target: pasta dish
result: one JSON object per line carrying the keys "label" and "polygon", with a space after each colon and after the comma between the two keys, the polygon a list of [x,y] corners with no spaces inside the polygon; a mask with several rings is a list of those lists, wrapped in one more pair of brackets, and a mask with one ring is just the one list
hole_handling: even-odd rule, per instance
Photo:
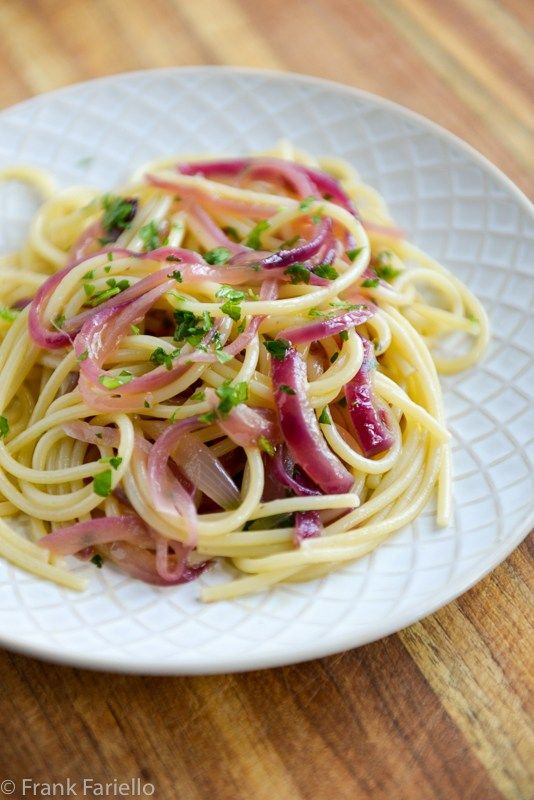
{"label": "pasta dish", "polygon": [[[58,190],[47,173],[18,166],[0,173],[0,178],[26,180],[44,196],[21,250],[0,258],[0,556],[21,568],[66,587],[82,589],[93,568],[116,568],[141,581],[167,588],[207,574],[218,579],[200,582],[200,597],[208,602],[258,592],[275,584],[316,579],[367,554],[418,516],[435,492],[437,524],[448,526],[451,514],[451,456],[438,375],[466,369],[480,359],[488,339],[487,317],[479,302],[453,274],[409,242],[390,217],[381,195],[362,182],[350,164],[335,158],[314,158],[284,142],[267,154],[241,158],[168,158],[143,165],[125,186],[107,193],[83,186]],[[89,565],[74,571],[64,557],[75,555]]]}

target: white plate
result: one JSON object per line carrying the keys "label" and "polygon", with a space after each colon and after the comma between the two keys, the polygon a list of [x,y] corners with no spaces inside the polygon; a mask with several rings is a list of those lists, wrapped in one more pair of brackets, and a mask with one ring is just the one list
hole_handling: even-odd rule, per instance
{"label": "white plate", "polygon": [[[454,437],[454,524],[447,530],[436,529],[431,509],[365,559],[323,579],[307,584],[277,588],[259,596],[211,605],[199,604],[196,585],[158,590],[123,577],[111,568],[74,567],[90,575],[90,588],[83,595],[60,589],[0,562],[0,641],[7,647],[69,664],[141,673],[203,673],[250,669],[291,663],[357,646],[395,631],[427,615],[465,591],[507,556],[532,526],[533,391],[533,216],[527,200],[499,171],[461,141],[422,118],[380,98],[339,85],[296,75],[229,68],[201,67],[125,74],[74,86],[23,103],[0,114],[0,166],[27,161],[51,169],[65,185],[88,183],[108,188],[124,180],[139,163],[164,154],[207,151],[237,154],[268,146],[284,135],[315,154],[335,154],[351,161],[365,179],[385,195],[395,218],[406,228],[411,239],[449,266],[481,298],[491,317],[493,340],[483,365],[444,381],[448,422]],[[29,191],[15,185],[0,187],[0,252],[9,251],[22,240],[33,205]]]}

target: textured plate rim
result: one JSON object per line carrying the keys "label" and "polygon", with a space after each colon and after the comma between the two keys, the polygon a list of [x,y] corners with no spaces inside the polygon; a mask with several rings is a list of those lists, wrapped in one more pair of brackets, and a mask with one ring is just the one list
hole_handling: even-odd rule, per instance
{"label": "textured plate rim", "polygon": [[[397,632],[434,613],[466,592],[505,560],[526,537],[534,525],[534,508],[514,534],[492,553],[491,559],[462,574],[461,578],[451,585],[450,591],[441,593],[434,603],[425,606],[421,614],[412,609],[390,618],[370,632],[353,634],[345,632],[326,642],[321,641],[299,646],[294,653],[281,648],[268,655],[240,654],[217,659],[213,664],[206,663],[206,656],[195,658],[188,657],[186,663],[170,659],[158,664],[151,661],[133,660],[126,654],[115,656],[102,656],[61,651],[45,644],[33,644],[24,638],[18,639],[0,634],[0,646],[14,652],[66,666],[128,674],[155,675],[186,675],[219,674],[285,666],[327,656],[370,643]],[[5,113],[70,93],[78,87],[126,81],[130,78],[149,76],[184,75],[191,72],[251,76],[265,76],[278,81],[309,83],[357,99],[364,100],[413,122],[461,150],[500,183],[534,219],[534,207],[528,198],[509,177],[472,146],[453,133],[424,116],[402,105],[376,94],[338,82],[290,71],[220,65],[200,65],[127,71],[72,84],[41,94],[0,110],[0,127]]]}

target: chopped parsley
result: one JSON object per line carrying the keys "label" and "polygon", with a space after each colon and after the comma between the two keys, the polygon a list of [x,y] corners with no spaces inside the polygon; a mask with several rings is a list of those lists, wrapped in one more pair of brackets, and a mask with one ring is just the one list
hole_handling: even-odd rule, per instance
{"label": "chopped parsley", "polygon": [[93,269],[84,274],[82,280],[91,280],[95,279],[96,271],[97,270]]}
{"label": "chopped parsley", "polygon": [[155,222],[153,220],[139,228],[139,235],[143,243],[145,251],[151,251],[157,249],[160,243],[160,233]]}
{"label": "chopped parsley", "polygon": [[284,274],[290,275],[291,283],[293,284],[304,283],[309,284],[310,278],[310,271],[305,267],[303,263],[298,262],[284,270]]}
{"label": "chopped parsley", "polygon": [[177,357],[180,353],[180,349],[176,349],[169,353],[162,348],[163,347],[158,347],[151,353],[150,357],[150,361],[156,365],[159,366],[165,365],[166,369],[170,371],[173,365],[173,359]]}
{"label": "chopped parsley", "polygon": [[112,456],[110,457],[103,457],[99,459],[99,463],[110,464],[113,469],[116,470],[118,469],[122,462],[122,457],[116,456]]}
{"label": "chopped parsley", "polygon": [[240,304],[232,301],[226,301],[221,307],[222,312],[230,317],[235,321],[239,321],[241,317],[241,308]]}
{"label": "chopped parsley", "polygon": [[191,395],[190,400],[193,402],[200,402],[204,400],[205,398],[205,390],[203,389],[198,389]]}
{"label": "chopped parsley", "polygon": [[362,287],[367,288],[376,288],[379,284],[379,278],[366,278],[361,284]]}
{"label": "chopped parsley", "polygon": [[125,370],[123,370],[118,376],[114,376],[104,375],[100,376],[99,381],[105,388],[112,390],[120,387],[129,383],[133,378],[132,374]]}
{"label": "chopped parsley", "polygon": [[5,307],[0,307],[0,319],[11,323],[17,318],[20,312],[18,309],[9,308]]}
{"label": "chopped parsley", "polygon": [[270,456],[275,456],[275,449],[272,443],[264,436],[262,435],[258,437],[257,443],[260,448]]}
{"label": "chopped parsley", "polygon": [[101,569],[103,565],[103,558],[99,554],[95,554],[90,560],[97,568]]}
{"label": "chopped parsley", "polygon": [[355,260],[362,251],[364,247],[360,247],[358,248],[357,248],[346,251],[346,255],[349,259],[351,262]]}
{"label": "chopped parsley", "polygon": [[118,288],[121,292],[130,287],[130,281],[126,279],[122,279],[118,281],[114,278],[110,278],[106,280],[106,284],[111,288]]}
{"label": "chopped parsley", "polygon": [[125,229],[130,227],[137,211],[138,201],[134,199],[117,196],[108,195],[103,196],[102,204],[104,211],[102,225],[106,235],[100,240],[103,245],[115,241]]}
{"label": "chopped parsley", "polygon": [[216,417],[215,412],[212,411],[198,416],[199,421],[205,424],[210,424],[215,421]]}
{"label": "chopped parsley", "polygon": [[85,293],[87,297],[91,297],[95,294],[96,290],[96,288],[93,284],[87,283],[85,283],[83,288]]}
{"label": "chopped parsley", "polygon": [[80,362],[87,360],[88,356],[88,350],[84,350],[77,358],[77,361]]}
{"label": "chopped parsley", "polygon": [[335,268],[328,264],[321,264],[312,269],[313,273],[319,277],[324,278],[331,280],[335,280],[339,275]]}
{"label": "chopped parsley", "polygon": [[312,195],[310,195],[302,200],[299,204],[299,209],[303,211],[305,211],[309,209],[313,204],[316,200],[316,198]]}
{"label": "chopped parsley", "polygon": [[331,424],[331,418],[328,409],[328,407],[325,407],[322,412],[319,418],[319,423],[324,424]]}
{"label": "chopped parsley", "polygon": [[132,324],[131,327],[131,334],[134,335],[140,335],[140,328],[136,325]]}
{"label": "chopped parsley", "polygon": [[2,416],[0,416],[0,439],[6,437],[9,433],[10,428],[9,423],[6,417]]}
{"label": "chopped parsley", "polygon": [[215,390],[217,395],[221,401],[218,407],[218,411],[223,414],[227,414],[236,406],[247,401],[248,395],[248,384],[245,382],[240,382],[232,385],[229,380]]}
{"label": "chopped parsley", "polygon": [[344,331],[340,331],[339,335],[341,340],[344,341],[348,341],[349,336],[347,330],[342,330]]}
{"label": "chopped parsley", "polygon": [[267,219],[263,219],[258,222],[252,229],[249,233],[245,241],[246,245],[251,248],[257,250],[261,249],[261,238],[262,234],[270,228],[270,224]]}
{"label": "chopped parsley", "polygon": [[294,395],[297,393],[291,387],[286,384],[282,384],[279,386],[279,390],[284,393],[288,395]]}
{"label": "chopped parsley", "polygon": [[150,403],[146,400],[144,400],[144,407],[148,409],[150,408]]}
{"label": "chopped parsley", "polygon": [[268,351],[272,356],[278,360],[283,360],[285,357],[288,350],[290,349],[291,345],[289,341],[282,339],[276,339],[274,340],[266,341],[265,346]]}
{"label": "chopped parsley", "polygon": [[400,270],[391,265],[392,253],[386,250],[380,252],[377,258],[377,264],[375,267],[376,274],[381,278],[385,280],[392,280],[400,274]]}
{"label": "chopped parsley", "polygon": [[182,283],[182,275],[180,271],[179,270],[175,270],[171,273],[167,275],[169,276],[166,277],[172,278],[178,283]]}
{"label": "chopped parsley", "polygon": [[239,302],[243,301],[246,297],[246,293],[240,290],[233,289],[232,287],[227,285],[223,285],[216,293],[216,297],[234,301]]}
{"label": "chopped parsley", "polygon": [[111,494],[112,480],[112,470],[108,469],[95,476],[93,480],[93,491],[98,495],[102,497],[107,497]]}
{"label": "chopped parsley", "polygon": [[231,257],[231,252],[226,248],[222,246],[219,246],[205,253],[204,256],[205,261],[211,265],[225,264]]}
{"label": "chopped parsley", "polygon": [[192,346],[198,346],[204,336],[213,327],[213,318],[206,312],[199,316],[190,311],[180,310],[174,310],[174,318],[176,323],[176,327],[173,339],[178,342],[185,341]]}
{"label": "chopped parsley", "polygon": [[66,319],[64,314],[60,314],[54,319],[52,323],[55,328],[59,330],[61,330],[64,326]]}
{"label": "chopped parsley", "polygon": [[246,320],[244,319],[238,324],[237,329],[237,333],[240,334],[244,332],[246,325]]}
{"label": "chopped parsley", "polygon": [[234,227],[230,226],[223,227],[223,231],[230,240],[236,243],[240,241],[239,233]]}
{"label": "chopped parsley", "polygon": [[332,363],[332,364],[336,362],[339,356],[339,352],[337,351],[335,351],[330,358],[330,363]]}

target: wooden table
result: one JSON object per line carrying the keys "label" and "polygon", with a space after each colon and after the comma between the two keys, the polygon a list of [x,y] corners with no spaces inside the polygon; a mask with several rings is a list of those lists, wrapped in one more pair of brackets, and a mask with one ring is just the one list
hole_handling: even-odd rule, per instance
{"label": "wooden table", "polygon": [[[360,800],[484,800],[533,797],[532,744],[528,727],[528,587],[529,553],[526,542],[500,568],[453,604],[399,634],[354,651],[299,666],[241,675],[184,679],[121,677],[58,667],[2,652],[0,780],[28,777],[38,781],[78,781],[85,776],[107,782],[138,777],[155,785],[155,798],[229,800]],[[430,117],[476,146],[526,191],[534,189],[528,170],[532,147],[528,125],[532,118],[531,4],[526,0],[187,0],[1,0],[0,5],[0,106],[4,107],[47,89],[119,71],[182,64],[220,63],[287,69],[334,79],[382,94]]]}

